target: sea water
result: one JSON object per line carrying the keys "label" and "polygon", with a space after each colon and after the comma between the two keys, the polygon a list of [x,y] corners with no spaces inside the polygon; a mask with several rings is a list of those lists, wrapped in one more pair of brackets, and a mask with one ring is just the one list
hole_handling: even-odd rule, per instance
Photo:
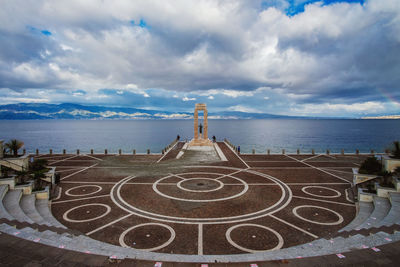
{"label": "sea water", "polygon": [[[400,120],[383,120],[317,119],[266,119],[262,120],[208,120],[208,137],[216,136],[217,140],[227,139],[235,145],[240,145],[242,152],[248,153],[255,149],[257,153],[265,153],[268,148],[273,153],[281,153],[283,148],[288,153],[295,153],[298,148],[303,153],[310,153],[313,148],[317,152],[324,152],[328,149],[333,153],[338,153],[343,149],[349,154],[357,149],[365,153],[374,150],[382,153],[395,140],[400,140]],[[0,124],[0,140],[17,139],[23,141],[28,152],[34,152],[36,148],[42,153],[47,153],[51,147],[54,153],[61,153],[64,148],[70,153],[75,153],[78,148],[82,153],[89,152],[91,148],[98,153],[104,153],[104,149],[108,149],[108,153],[116,153],[120,148],[125,153],[132,153],[133,148],[139,153],[144,153],[147,149],[158,153],[180,134],[181,140],[189,140],[193,138],[193,120],[52,120],[8,121],[2,120]]]}

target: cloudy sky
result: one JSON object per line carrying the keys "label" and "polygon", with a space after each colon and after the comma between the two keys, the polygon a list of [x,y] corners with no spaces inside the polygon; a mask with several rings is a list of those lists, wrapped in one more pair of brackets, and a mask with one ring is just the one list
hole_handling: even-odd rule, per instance
{"label": "cloudy sky", "polygon": [[306,0],[149,0],[143,1],[121,0],[70,0],[66,1],[24,0],[0,0],[0,99],[3,104],[24,102],[47,103],[62,103],[66,102],[95,105],[118,106],[154,109],[169,111],[192,111],[195,103],[206,102],[210,111],[221,111],[225,110],[294,115],[357,117],[367,115],[400,114],[400,0],[324,0],[320,1]]}

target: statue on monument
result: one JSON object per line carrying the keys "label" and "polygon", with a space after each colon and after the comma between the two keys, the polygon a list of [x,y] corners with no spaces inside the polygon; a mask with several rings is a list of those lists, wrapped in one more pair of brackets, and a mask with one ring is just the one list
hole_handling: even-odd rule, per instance
{"label": "statue on monument", "polygon": [[199,129],[199,133],[202,134],[202,131],[203,127],[201,123],[200,122]]}

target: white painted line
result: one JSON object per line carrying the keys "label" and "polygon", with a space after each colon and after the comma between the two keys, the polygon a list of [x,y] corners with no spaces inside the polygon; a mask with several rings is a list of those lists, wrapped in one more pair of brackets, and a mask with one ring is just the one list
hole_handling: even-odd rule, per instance
{"label": "white painted line", "polygon": [[217,153],[221,160],[222,161],[228,161],[224,154],[217,143],[213,143],[214,145],[214,147]]}
{"label": "white painted line", "polygon": [[84,154],[84,156],[85,156],[101,161],[103,161],[103,159],[98,158],[88,154]]}
{"label": "white painted line", "polygon": [[198,226],[198,255],[203,255],[203,224],[199,223]]}
{"label": "white painted line", "polygon": [[[108,205],[101,203],[91,203],[87,204],[76,206],[66,211],[63,215],[63,219],[66,221],[74,223],[90,222],[91,221],[97,220],[105,216],[111,212],[111,207]],[[83,219],[79,220],[69,218],[68,215],[71,212],[77,209],[79,209],[83,207],[87,207],[88,206],[101,206],[106,208],[106,211],[102,214],[92,218],[87,219]]]}
{"label": "white painted line", "polygon": [[[334,210],[319,206],[309,205],[299,205],[301,206],[296,206],[296,207],[292,209],[292,211],[294,215],[302,220],[312,223],[320,225],[336,225],[341,224],[344,220],[343,216]],[[303,208],[309,208],[320,209],[328,211],[334,214],[338,217],[338,220],[334,222],[320,222],[309,219],[301,216],[297,211],[298,209],[302,209]]]}
{"label": "white painted line", "polygon": [[320,154],[313,156],[299,161],[303,162],[307,160],[321,156],[321,154]]}
{"label": "white painted line", "polygon": [[76,172],[72,174],[66,176],[60,179],[61,180],[63,180],[79,173],[84,171],[97,165],[99,164],[97,163],[95,164],[94,164],[90,166]]}
{"label": "white painted line", "polygon": [[180,141],[176,141],[176,142],[171,148],[166,151],[162,157],[158,160],[157,161],[156,163],[158,163],[172,150],[179,142]]}
{"label": "white painted line", "polygon": [[[64,170],[56,170],[57,173],[60,173],[70,171],[79,170],[85,167],[78,167],[80,168],[76,168]],[[58,166],[57,168],[59,168]]]}
{"label": "white painted line", "polygon": [[106,194],[108,195],[102,195],[90,197],[83,198],[77,199],[66,200],[60,201],[52,202],[52,205],[55,204],[70,202],[84,200],[97,198],[110,196],[110,194]]}
{"label": "white painted line", "polygon": [[286,183],[284,184],[291,185],[348,185],[348,183]]}
{"label": "white painted line", "polygon": [[224,142],[225,144],[234,154],[236,156],[240,159],[247,168],[251,168],[250,167],[237,153],[225,142]]}
{"label": "white painted line", "polygon": [[344,203],[331,201],[325,200],[316,199],[312,198],[304,197],[296,196],[292,196],[295,198],[305,199],[310,200],[316,201],[329,203],[348,206],[354,207],[356,205],[352,204]]}
{"label": "white painted line", "polygon": [[113,185],[117,183],[118,182],[105,182],[89,181],[63,181],[62,184],[113,184]]}
{"label": "white painted line", "polygon": [[237,170],[239,171],[231,172],[233,173],[223,175],[216,178],[214,179],[218,180],[226,177],[231,177],[232,179],[231,175],[234,175],[243,171],[244,170]]}
{"label": "white painted line", "polygon": [[88,236],[96,232],[105,228],[122,220],[132,215],[133,214],[128,214],[111,222],[95,229],[91,231],[86,233],[87,236],[88,234]]}
{"label": "white painted line", "polygon": [[312,237],[317,239],[318,237],[318,236],[311,233],[301,228],[286,221],[275,216],[271,214],[269,216],[285,224],[302,232],[306,234],[311,236]]}
{"label": "white painted line", "polygon": [[[353,184],[347,180],[346,179],[333,174],[326,171],[322,169],[309,164],[305,162],[302,162],[304,164],[309,166],[313,168],[323,172],[337,178],[342,180],[350,184]],[[299,162],[301,162],[301,161],[298,160],[290,156],[286,155],[286,156],[295,160]]]}
{"label": "white painted line", "polygon": [[49,165],[64,161],[77,157],[78,157],[78,155],[74,155],[74,156],[64,159],[49,163]]}
{"label": "white painted line", "polygon": [[[332,168],[326,167],[324,168],[320,168],[325,170],[328,171],[339,172],[343,173],[352,174],[353,176],[353,172],[348,172],[339,170],[331,169],[333,168],[337,168],[335,167],[330,167]],[[347,167],[350,168],[352,167]]]}

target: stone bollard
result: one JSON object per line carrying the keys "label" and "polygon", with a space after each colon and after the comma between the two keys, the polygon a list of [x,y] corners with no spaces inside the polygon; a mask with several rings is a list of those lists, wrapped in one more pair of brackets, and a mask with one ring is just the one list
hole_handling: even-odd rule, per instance
{"label": "stone bollard", "polygon": [[390,150],[389,149],[385,149],[385,153],[388,154],[390,153]]}
{"label": "stone bollard", "polygon": [[80,150],[78,148],[76,154],[79,155],[80,154]]}
{"label": "stone bollard", "polygon": [[285,152],[285,149],[282,149],[282,153],[284,156]]}
{"label": "stone bollard", "polygon": [[108,154],[108,150],[106,148],[104,154],[107,155]]}
{"label": "stone bollard", "polygon": [[136,153],[136,150],[134,148],[133,150],[133,155],[137,154]]}
{"label": "stone bollard", "polygon": [[300,149],[297,149],[297,155],[301,154],[300,153]]}
{"label": "stone bollard", "polygon": [[341,150],[341,155],[342,155],[346,154],[344,153],[344,149]]}
{"label": "stone bollard", "polygon": [[252,152],[252,154],[255,154],[255,149],[253,147]]}
{"label": "stone bollard", "polygon": [[27,154],[26,153],[26,149],[23,149],[23,155]]}
{"label": "stone bollard", "polygon": [[359,151],[360,150],[356,149],[356,155],[359,155]]}
{"label": "stone bollard", "polygon": [[316,150],[312,149],[312,155],[315,155],[315,151]]}
{"label": "stone bollard", "polygon": [[147,154],[150,154],[150,149],[147,149]]}
{"label": "stone bollard", "polygon": [[67,154],[66,153],[66,149],[63,149],[63,155]]}
{"label": "stone bollard", "polygon": [[39,154],[39,150],[37,149],[36,149],[36,156],[40,155]]}
{"label": "stone bollard", "polygon": [[94,154],[93,149],[90,150],[90,151],[91,156],[92,155]]}
{"label": "stone bollard", "polygon": [[119,150],[119,155],[123,154],[122,153],[122,150],[120,148]]}
{"label": "stone bollard", "polygon": [[267,154],[270,155],[270,149],[267,149]]}
{"label": "stone bollard", "polygon": [[375,151],[373,150],[371,150],[371,155],[374,155],[375,153]]}
{"label": "stone bollard", "polygon": [[50,155],[54,154],[53,153],[52,149],[50,149],[49,152]]}
{"label": "stone bollard", "polygon": [[165,153],[165,149],[162,150],[162,155],[166,154]]}
{"label": "stone bollard", "polygon": [[327,156],[328,155],[330,155],[330,150],[328,148],[326,151]]}

